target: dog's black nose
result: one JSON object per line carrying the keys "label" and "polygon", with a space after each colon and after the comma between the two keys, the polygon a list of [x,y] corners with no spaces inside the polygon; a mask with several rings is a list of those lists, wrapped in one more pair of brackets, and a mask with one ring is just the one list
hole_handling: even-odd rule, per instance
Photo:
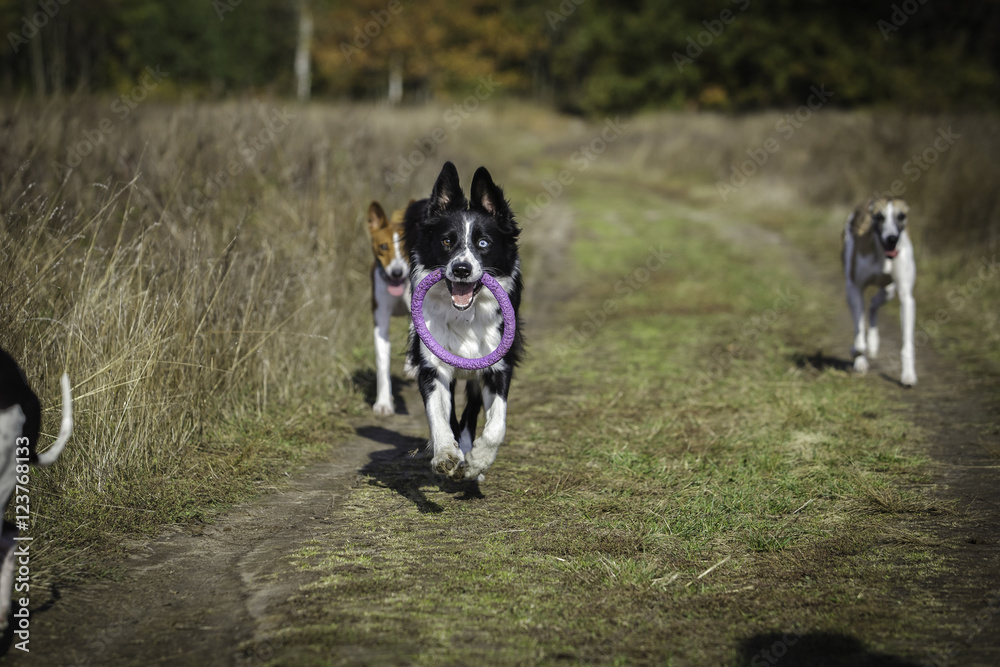
{"label": "dog's black nose", "polygon": [[884,238],[883,242],[886,249],[891,250],[895,249],[898,241],[899,235],[891,235]]}
{"label": "dog's black nose", "polygon": [[395,280],[400,280],[403,276],[403,270],[397,267],[392,270],[390,274],[390,277]]}
{"label": "dog's black nose", "polygon": [[468,262],[463,261],[455,263],[452,267],[452,272],[455,277],[461,279],[468,278],[472,272],[472,265]]}

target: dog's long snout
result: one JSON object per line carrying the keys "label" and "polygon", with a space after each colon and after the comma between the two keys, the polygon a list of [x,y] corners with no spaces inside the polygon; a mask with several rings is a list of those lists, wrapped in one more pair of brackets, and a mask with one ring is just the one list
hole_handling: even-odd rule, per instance
{"label": "dog's long snout", "polygon": [[461,261],[455,263],[452,267],[452,272],[455,277],[459,279],[466,279],[472,274],[472,264],[466,261]]}

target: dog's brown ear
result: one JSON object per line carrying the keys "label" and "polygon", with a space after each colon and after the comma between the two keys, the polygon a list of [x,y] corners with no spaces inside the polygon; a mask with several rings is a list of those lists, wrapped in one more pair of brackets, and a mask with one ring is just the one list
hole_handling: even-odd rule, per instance
{"label": "dog's brown ear", "polygon": [[372,201],[368,210],[368,225],[370,231],[376,231],[385,227],[388,223],[386,216],[383,209],[377,201]]}

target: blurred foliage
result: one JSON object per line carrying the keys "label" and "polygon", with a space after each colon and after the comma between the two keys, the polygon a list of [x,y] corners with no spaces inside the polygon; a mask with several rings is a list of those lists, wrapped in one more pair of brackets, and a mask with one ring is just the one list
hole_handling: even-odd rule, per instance
{"label": "blurred foliage", "polygon": [[401,83],[405,102],[457,97],[477,89],[481,77],[493,77],[502,93],[552,102],[563,110],[593,114],[662,107],[740,110],[805,104],[813,86],[827,86],[836,106],[893,106],[922,111],[995,108],[1000,97],[1000,44],[1000,0],[892,1],[838,0],[523,0],[421,0],[0,0],[0,30],[6,42],[0,50],[0,91],[129,90],[149,65],[170,72],[169,83],[159,93],[180,92],[217,96],[237,91],[264,89],[287,95],[294,90],[293,64],[301,10],[313,17],[312,94],[333,98],[374,99],[386,97],[391,77]]}

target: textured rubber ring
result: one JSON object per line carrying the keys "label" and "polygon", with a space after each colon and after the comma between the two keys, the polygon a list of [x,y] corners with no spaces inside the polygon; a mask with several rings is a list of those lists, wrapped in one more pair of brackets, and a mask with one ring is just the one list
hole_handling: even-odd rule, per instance
{"label": "textured rubber ring", "polygon": [[489,274],[484,273],[480,282],[496,297],[503,316],[504,329],[500,344],[494,351],[485,356],[471,359],[458,356],[447,350],[434,339],[427,326],[422,313],[423,301],[428,289],[444,278],[441,269],[435,269],[420,282],[413,291],[411,306],[412,321],[421,340],[429,350],[442,360],[455,367],[465,370],[477,370],[489,367],[498,362],[509,350],[514,340],[516,321],[513,307],[507,294],[497,280]]}

